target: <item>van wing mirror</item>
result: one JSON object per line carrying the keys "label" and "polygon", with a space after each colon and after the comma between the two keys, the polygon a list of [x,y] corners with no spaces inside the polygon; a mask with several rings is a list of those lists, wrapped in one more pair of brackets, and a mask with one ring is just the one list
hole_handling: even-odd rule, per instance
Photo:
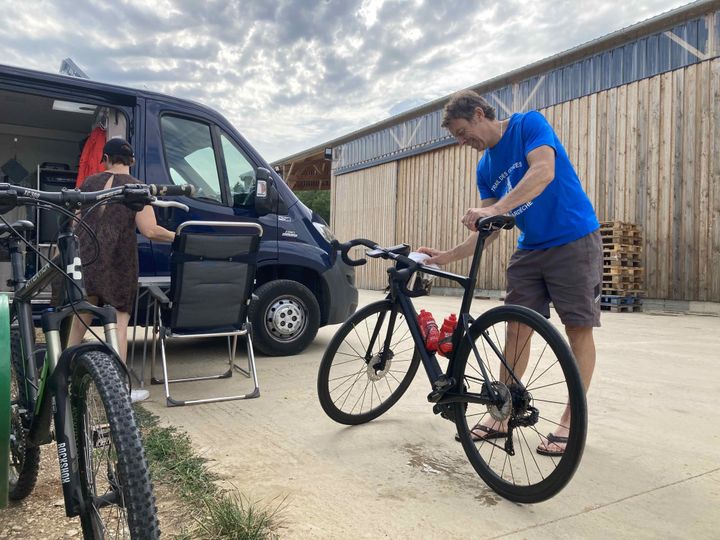
{"label": "van wing mirror", "polygon": [[281,199],[271,172],[265,168],[259,167],[256,172],[256,191],[255,204],[256,212],[261,216],[272,213],[281,214],[287,214],[288,209],[286,202]]}

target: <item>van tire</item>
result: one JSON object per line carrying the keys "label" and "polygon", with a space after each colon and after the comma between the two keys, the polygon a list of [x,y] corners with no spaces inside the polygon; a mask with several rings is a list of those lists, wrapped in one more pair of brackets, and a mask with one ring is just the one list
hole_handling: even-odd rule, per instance
{"label": "van tire", "polygon": [[281,279],[268,282],[257,288],[253,293],[259,298],[251,302],[248,312],[248,318],[252,325],[253,345],[262,353],[268,356],[288,356],[299,354],[315,339],[320,323],[320,310],[318,302],[313,293],[299,282]]}

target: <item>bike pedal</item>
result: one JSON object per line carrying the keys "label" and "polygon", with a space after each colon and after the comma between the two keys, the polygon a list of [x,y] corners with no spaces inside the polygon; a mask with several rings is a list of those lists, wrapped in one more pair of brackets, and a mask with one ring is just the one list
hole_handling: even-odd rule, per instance
{"label": "bike pedal", "polygon": [[427,398],[428,402],[435,403],[437,403],[442,397],[444,393],[445,392],[433,391],[428,394]]}
{"label": "bike pedal", "polygon": [[443,418],[450,421],[454,421],[454,415],[451,409],[451,404],[435,404],[433,407],[433,413],[437,415],[438,414]]}

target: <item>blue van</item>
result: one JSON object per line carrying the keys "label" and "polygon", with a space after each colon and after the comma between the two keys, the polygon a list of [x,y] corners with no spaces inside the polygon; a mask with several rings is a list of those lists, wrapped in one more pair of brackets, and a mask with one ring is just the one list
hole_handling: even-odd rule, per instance
{"label": "blue van", "polygon": [[[190,207],[189,214],[177,209],[156,209],[158,223],[173,230],[184,220],[259,221],[265,231],[261,242],[255,296],[249,311],[255,347],[267,355],[290,355],[300,353],[314,338],[320,326],[342,322],[356,310],[358,294],[354,284],[354,269],[345,265],[330,246],[333,236],[323,219],[303,205],[270,166],[223,116],[207,106],[161,94],[116,86],[88,80],[0,65],[0,181],[52,191],[74,186],[85,141],[98,129],[105,137],[124,136],[135,148],[137,161],[130,173],[144,181],[161,184],[194,184],[197,193],[192,197],[179,199]],[[169,275],[169,247],[138,236],[140,271],[143,276]],[[35,218],[38,247],[50,249],[58,223],[42,209]],[[9,274],[8,263],[0,262],[1,283]],[[258,184],[264,196],[256,197]]]}

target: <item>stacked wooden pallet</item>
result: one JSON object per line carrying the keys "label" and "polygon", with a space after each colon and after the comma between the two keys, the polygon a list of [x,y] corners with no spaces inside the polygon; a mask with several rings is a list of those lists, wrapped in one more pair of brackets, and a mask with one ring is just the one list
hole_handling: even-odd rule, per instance
{"label": "stacked wooden pallet", "polygon": [[600,230],[603,246],[603,277],[601,299],[601,309],[616,312],[628,312],[641,311],[644,293],[644,270],[642,266],[642,231],[640,227],[634,224],[616,221],[601,222]]}

